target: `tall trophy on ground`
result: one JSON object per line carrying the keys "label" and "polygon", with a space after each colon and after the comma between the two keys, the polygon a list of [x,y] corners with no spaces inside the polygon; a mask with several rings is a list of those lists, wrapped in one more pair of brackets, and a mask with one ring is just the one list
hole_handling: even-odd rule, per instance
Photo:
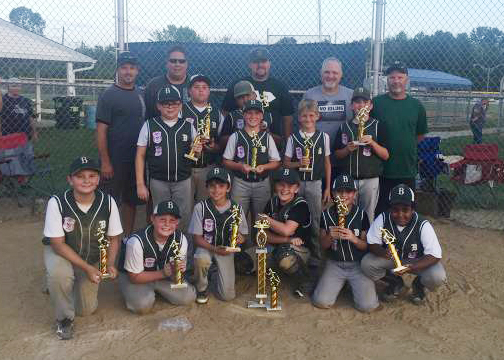
{"label": "tall trophy on ground", "polygon": [[[305,133],[304,134],[304,157],[310,159],[311,154],[311,150],[314,146],[313,140]],[[299,171],[304,172],[312,172],[313,168],[310,163],[303,167],[299,167]]]}
{"label": "tall trophy on ground", "polygon": [[239,205],[233,205],[231,212],[232,221],[230,225],[231,231],[230,246],[220,246],[228,252],[240,252],[241,248],[237,246],[239,226],[242,220],[241,213]]}
{"label": "tall trophy on ground", "polygon": [[255,172],[256,171],[257,163],[257,156],[259,149],[262,145],[257,133],[256,132],[252,132],[252,144],[253,146],[251,152],[252,150],[250,165],[252,169],[251,171]]}
{"label": "tall trophy on ground", "polygon": [[169,286],[173,289],[187,288],[187,283],[183,282],[183,274],[181,270],[179,268],[181,262],[184,261],[184,257],[182,256],[180,246],[174,238],[173,244],[174,248],[173,252],[174,256],[175,282]]}
{"label": "tall trophy on ground", "polygon": [[388,230],[384,228],[380,228],[381,235],[384,242],[388,247],[392,255],[395,266],[393,270],[394,273],[407,269],[407,267],[403,265],[402,265],[401,261],[394,244],[396,240],[395,236]]}
{"label": "tall trophy on ground", "polygon": [[270,225],[267,219],[260,219],[255,222],[254,227],[259,230],[256,236],[257,248],[256,247],[257,261],[257,289],[256,300],[248,301],[248,308],[263,308],[267,306],[265,300],[267,298],[266,289],[266,259],[267,251],[266,247],[267,241],[267,235],[265,231]]}
{"label": "tall trophy on ground", "polygon": [[268,275],[270,283],[270,299],[266,309],[269,311],[276,311],[281,310],[281,305],[280,301],[278,297],[280,280],[279,276],[275,273],[275,271],[270,268],[268,270]]}
{"label": "tall trophy on ground", "polygon": [[353,144],[360,145],[364,145],[366,144],[362,142],[362,139],[364,135],[366,123],[368,121],[370,112],[371,111],[370,107],[366,106],[359,110],[356,116],[356,118],[358,122],[358,140],[353,142],[355,143]]}
{"label": "tall trophy on ground", "polygon": [[105,234],[106,222],[102,220],[98,222],[98,228],[96,234],[98,238],[99,260],[99,268],[101,279],[107,279],[111,277],[111,275],[108,271],[108,255],[107,253],[109,245],[109,242]]}

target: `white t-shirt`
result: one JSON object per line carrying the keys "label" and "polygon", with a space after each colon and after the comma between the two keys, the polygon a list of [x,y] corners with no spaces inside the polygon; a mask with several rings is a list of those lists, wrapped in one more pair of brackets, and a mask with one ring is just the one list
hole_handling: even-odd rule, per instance
{"label": "white t-shirt", "polygon": [[[146,147],[148,145],[149,135],[148,127],[147,122],[144,122],[144,123],[140,131],[137,143],[137,147],[138,146]],[[177,123],[178,119],[177,120],[169,121],[163,120],[163,121],[167,126],[171,128],[172,127]],[[197,132],[193,125],[192,127],[191,125],[191,140],[193,140],[197,136]]]}
{"label": "white t-shirt", "polygon": [[[292,158],[294,149],[293,144],[293,139],[292,135],[289,137],[286,145],[285,156]],[[323,133],[324,140],[325,156],[329,156],[331,154],[330,145],[330,139],[328,134],[324,132]],[[310,133],[304,133],[300,131],[299,132],[299,133],[302,137],[304,140],[306,134],[309,138],[313,136],[314,132]]]}
{"label": "white t-shirt", "polygon": [[[431,224],[427,221],[421,229],[420,236],[420,240],[424,249],[424,255],[431,255],[436,258],[442,258],[442,250],[439,241],[435,232]],[[367,244],[376,244],[381,245],[383,244],[380,230],[383,226],[383,215],[379,215],[373,222],[367,234]],[[405,227],[398,226],[398,231],[403,231]]]}
{"label": "white t-shirt", "polygon": [[[138,274],[144,272],[144,267],[143,248],[140,240],[136,236],[131,236],[127,241],[126,245],[126,249],[124,267],[125,270],[131,273]],[[180,253],[183,258],[186,258],[188,245],[188,241],[184,235],[182,235],[181,240],[181,246]],[[160,244],[156,242],[160,251],[163,251],[164,246],[169,246],[167,241],[165,244]],[[173,258],[170,258],[169,262],[173,262]]]}
{"label": "white t-shirt", "polygon": [[[49,238],[64,237],[65,235],[62,224],[62,216],[60,212],[57,200],[53,196],[48,202],[46,212],[44,230],[44,236]],[[120,235],[123,231],[117,206],[115,200],[111,197],[111,209],[108,224],[107,236],[115,236]],[[93,204],[85,205],[76,202],[77,205],[82,212],[87,213]]]}
{"label": "white t-shirt", "polygon": [[[237,132],[231,134],[228,140],[226,148],[223,154],[223,157],[228,160],[234,160],[236,148],[237,138]],[[281,160],[275,143],[272,136],[269,134],[267,134],[268,150],[269,161],[279,161]]]}

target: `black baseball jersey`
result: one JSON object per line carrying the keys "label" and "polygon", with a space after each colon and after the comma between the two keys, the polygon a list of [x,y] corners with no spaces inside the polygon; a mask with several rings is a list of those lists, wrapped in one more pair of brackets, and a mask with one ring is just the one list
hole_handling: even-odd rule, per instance
{"label": "black baseball jersey", "polygon": [[99,254],[98,241],[100,237],[106,237],[111,209],[111,197],[100,190],[95,190],[95,199],[86,214],[79,208],[75,200],[72,189],[68,189],[64,193],[52,196],[56,199],[62,218],[62,225],[65,235],[65,243],[69,246],[84,260],[90,264],[94,264],[99,261]]}
{"label": "black baseball jersey", "polygon": [[[182,113],[182,118],[191,123],[197,131],[199,126],[204,126],[205,118],[209,112],[206,108],[201,112],[190,102],[188,102],[183,104]],[[217,163],[220,157],[218,153],[213,153],[203,150],[197,162],[192,167],[202,168]],[[215,142],[218,142],[218,138],[219,136],[218,131],[220,120],[220,112],[216,107],[212,107],[210,114],[210,137],[214,139]]]}
{"label": "black baseball jersey", "polygon": [[[219,246],[230,246],[231,226],[233,222],[232,211],[233,206],[238,204],[231,200],[231,206],[225,212],[221,213],[216,209],[211,199],[206,200],[202,201],[202,220],[203,238],[212,245]],[[243,209],[239,205],[239,216],[241,218]]]}
{"label": "black baseball jersey", "polygon": [[[245,126],[245,121],[243,115],[243,111],[240,109],[235,109],[228,114],[224,120],[222,128],[221,135],[228,136],[235,132],[239,130],[243,130]],[[267,126],[266,130],[270,130],[272,122],[272,117],[271,113],[266,111],[263,117],[263,122],[265,122]]]}
{"label": "black baseball jersey", "polygon": [[[383,219],[384,228],[390,231],[396,238],[395,246],[400,258],[406,260],[413,260],[418,259],[424,256],[424,249],[421,240],[421,233],[423,226],[429,221],[420,216],[416,211],[413,215],[412,218],[406,227],[400,232],[396,225],[392,220],[389,212],[385,212],[380,215]],[[384,242],[383,247],[388,247]]]}
{"label": "black baseball jersey", "polygon": [[[236,132],[237,136],[234,161],[240,163],[251,165],[252,155],[252,148],[254,147],[251,136],[244,130],[240,130]],[[264,165],[269,163],[269,152],[268,154],[269,146],[269,134],[265,131],[260,131],[257,136],[260,142],[260,146],[258,146],[256,165]],[[263,180],[268,177],[269,172],[266,171],[260,174],[256,174],[255,172],[251,172],[247,175],[239,171],[234,171],[234,175],[244,180],[254,182]]]}
{"label": "black baseball jersey", "polygon": [[[366,252],[359,250],[354,244],[347,240],[338,239],[334,241],[331,247],[326,251],[329,258],[335,261],[342,262],[347,261],[351,262],[356,261],[360,261]],[[356,237],[360,237],[363,231],[368,231],[369,227],[369,220],[365,212],[355,205],[354,205],[349,213],[345,218],[345,227],[352,230]],[[331,226],[338,226],[338,213],[337,206],[334,205],[323,211],[320,222],[320,228],[323,229],[329,233]]]}
{"label": "black baseball jersey", "polygon": [[306,247],[307,247],[311,250],[315,249],[311,239],[311,215],[307,201],[302,196],[297,196],[287,204],[283,205],[280,202],[278,196],[274,196],[267,204],[264,210],[265,214],[276,220],[284,223],[289,220],[295,221],[299,225],[292,237],[298,237],[302,239]]}
{"label": "black baseball jersey", "polygon": [[188,122],[180,118],[174,126],[170,127],[166,125],[160,117],[157,117],[147,120],[148,142],[146,152],[146,160],[148,167],[149,177],[162,181],[177,182],[185,180],[191,176],[191,169],[193,165],[193,161],[183,156],[190,152],[192,144],[192,125]]}
{"label": "black baseball jersey", "polygon": [[[310,138],[314,146],[310,148],[310,166],[314,169],[310,172],[299,171],[300,178],[304,181],[314,181],[323,179],[325,175],[325,158],[327,155],[325,149],[326,150],[324,132],[316,131]],[[291,135],[293,148],[292,158],[291,160],[295,162],[301,161],[301,158],[304,156],[305,140],[297,130]]]}

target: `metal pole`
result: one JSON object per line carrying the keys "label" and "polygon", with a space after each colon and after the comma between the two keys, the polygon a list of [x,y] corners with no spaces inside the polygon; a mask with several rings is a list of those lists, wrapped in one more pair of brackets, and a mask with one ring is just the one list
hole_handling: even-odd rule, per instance
{"label": "metal pole", "polygon": [[323,41],[322,40],[322,27],[321,10],[321,0],[318,0],[318,30],[319,42]]}
{"label": "metal pole", "polygon": [[378,95],[379,91],[379,77],[381,72],[380,55],[381,51],[382,37],[383,14],[385,5],[383,0],[375,0],[375,17],[374,24],[375,22],[374,36],[373,59],[373,68],[372,72],[373,76],[373,86],[372,90],[373,96]]}
{"label": "metal pole", "polygon": [[117,35],[117,49],[118,53],[125,51],[125,25],[124,8],[125,10],[124,0],[117,0],[117,12],[116,16],[118,24],[117,27],[118,30]]}

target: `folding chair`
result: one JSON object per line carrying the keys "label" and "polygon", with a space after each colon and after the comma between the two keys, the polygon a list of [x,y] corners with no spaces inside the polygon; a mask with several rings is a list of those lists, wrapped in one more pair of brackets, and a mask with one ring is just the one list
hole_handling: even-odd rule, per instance
{"label": "folding chair", "polygon": [[441,137],[425,137],[418,145],[418,166],[420,178],[420,189],[431,192],[437,190],[437,177],[442,173],[449,173],[448,165],[443,162],[443,156],[440,151],[440,145]]}

